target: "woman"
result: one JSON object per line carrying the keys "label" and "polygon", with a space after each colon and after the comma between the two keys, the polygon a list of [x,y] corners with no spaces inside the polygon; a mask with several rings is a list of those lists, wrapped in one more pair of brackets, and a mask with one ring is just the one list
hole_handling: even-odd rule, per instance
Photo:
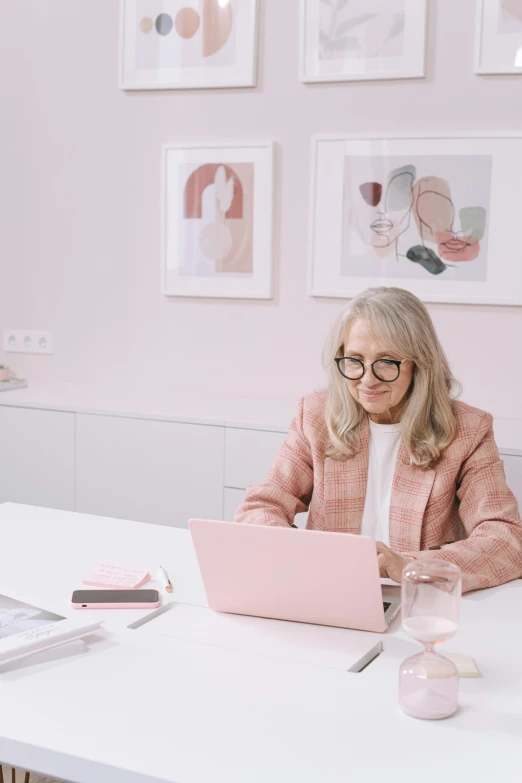
{"label": "woman", "polygon": [[506,484],[504,471],[494,439],[491,415],[454,399],[456,384],[426,308],[416,296],[400,288],[374,287],[353,298],[332,329],[322,357],[329,375],[328,389],[302,397],[287,438],[264,482],[250,487],[234,518],[239,523],[293,525],[294,514],[309,510],[308,529],[369,535],[375,538],[381,575],[400,582],[403,566],[412,559],[433,556],[454,562],[462,569],[464,591],[497,585],[522,576],[522,526],[515,498]]}

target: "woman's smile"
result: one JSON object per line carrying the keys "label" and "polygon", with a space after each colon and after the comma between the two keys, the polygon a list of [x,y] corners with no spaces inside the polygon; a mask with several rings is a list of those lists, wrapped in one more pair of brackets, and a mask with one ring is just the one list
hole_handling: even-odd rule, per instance
{"label": "woman's smile", "polygon": [[369,391],[360,389],[359,392],[361,394],[368,400],[372,400],[380,398],[380,397],[386,393],[386,391]]}

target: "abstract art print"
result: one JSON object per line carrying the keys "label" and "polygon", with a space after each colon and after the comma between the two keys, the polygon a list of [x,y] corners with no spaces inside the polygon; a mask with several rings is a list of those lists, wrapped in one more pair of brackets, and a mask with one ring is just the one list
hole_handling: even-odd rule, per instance
{"label": "abstract art print", "polygon": [[163,226],[163,293],[167,295],[246,298],[271,298],[273,183],[273,143],[261,143],[242,146],[164,146]]}
{"label": "abstract art print", "polygon": [[[485,280],[487,268],[487,221],[490,205],[492,157],[488,156],[457,156],[346,156],[344,162],[342,251],[342,274],[346,276],[381,276],[383,272],[398,277],[423,279],[426,272],[431,275],[446,275],[452,269],[456,280]],[[372,265],[372,258],[380,262]]]}
{"label": "abstract art print", "polygon": [[522,304],[522,250],[508,239],[522,219],[522,201],[517,176],[522,176],[522,138],[517,135],[505,137],[469,136],[397,136],[361,138],[316,137],[314,141],[312,226],[311,295],[350,297],[368,286],[385,284],[406,287],[425,301]]}
{"label": "abstract art print", "polygon": [[497,74],[522,73],[522,0],[478,0],[477,5],[475,44],[475,71],[480,74]]}
{"label": "abstract art print", "polygon": [[386,79],[420,77],[425,76],[426,0],[301,0],[301,80],[305,82],[319,82],[370,79]]}
{"label": "abstract art print", "polygon": [[256,78],[257,0],[121,0],[120,86],[124,89],[169,89],[255,86]]}

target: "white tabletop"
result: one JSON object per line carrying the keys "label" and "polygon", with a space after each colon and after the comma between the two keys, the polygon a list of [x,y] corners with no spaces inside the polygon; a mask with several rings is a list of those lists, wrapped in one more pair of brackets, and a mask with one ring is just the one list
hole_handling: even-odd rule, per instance
{"label": "white tabletop", "polygon": [[[397,675],[400,662],[419,648],[402,634],[398,621],[383,638],[384,650],[360,675],[123,629],[136,612],[109,613],[110,633],[90,638],[86,651],[73,651],[0,669],[0,756],[2,760],[79,783],[150,783],[154,781],[232,783],[306,783],[399,781],[416,776],[425,783],[518,779],[522,730],[522,681],[520,671],[522,580],[497,588],[472,594],[463,598],[461,630],[445,649],[472,655],[482,673],[479,679],[461,680],[459,712],[451,719],[439,722],[417,721],[402,714],[397,705]],[[174,582],[173,600],[205,606],[205,599],[188,531],[10,504],[0,505],[0,590],[68,615],[70,593],[101,557],[149,567],[161,560]]]}

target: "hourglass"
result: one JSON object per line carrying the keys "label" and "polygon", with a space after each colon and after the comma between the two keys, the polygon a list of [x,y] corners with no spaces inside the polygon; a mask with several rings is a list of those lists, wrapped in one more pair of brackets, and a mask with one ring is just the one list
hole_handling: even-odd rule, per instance
{"label": "hourglass", "polygon": [[458,631],[461,590],[461,573],[459,568],[453,564],[440,559],[433,558],[409,563],[403,569],[401,597],[403,629],[413,638],[424,645],[424,651],[405,660],[400,667],[399,682],[399,703],[404,712],[414,717],[428,719],[438,719],[448,717],[456,711],[458,703],[458,670],[452,662],[435,651],[434,647],[448,640]]}

